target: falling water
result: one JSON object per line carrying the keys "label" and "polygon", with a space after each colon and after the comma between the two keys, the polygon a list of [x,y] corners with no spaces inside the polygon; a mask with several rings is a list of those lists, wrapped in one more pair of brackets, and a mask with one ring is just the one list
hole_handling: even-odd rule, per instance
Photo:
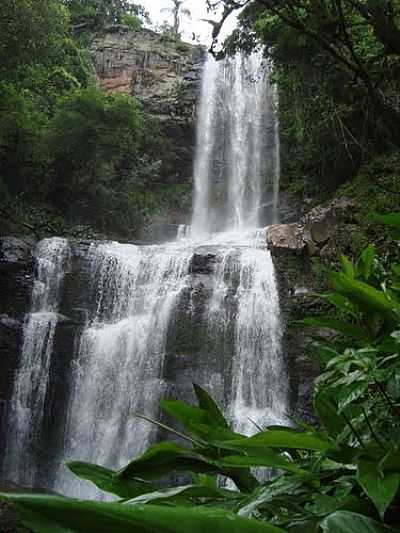
{"label": "falling water", "polygon": [[[255,428],[284,420],[287,403],[286,375],[281,350],[281,327],[278,294],[272,259],[265,245],[265,232],[256,227],[276,220],[279,182],[279,127],[277,116],[278,94],[270,79],[270,65],[264,61],[261,52],[248,56],[239,55],[217,63],[211,56],[205,64],[198,122],[193,219],[192,226],[180,226],[177,241],[157,246],[139,246],[115,243],[93,243],[84,259],[90,265],[90,283],[87,289],[87,320],[75,343],[77,348],[70,362],[70,375],[65,377],[70,386],[61,446],[55,453],[58,464],[52,485],[57,491],[82,497],[99,497],[96,490],[77,481],[62,464],[67,459],[81,459],[117,469],[142,452],[156,437],[154,427],[134,416],[138,411],[157,418],[159,399],[167,392],[164,370],[168,356],[168,337],[175,327],[175,315],[183,310],[184,320],[205,322],[202,339],[205,354],[210,349],[212,358],[224,361],[220,380],[206,367],[201,375],[202,385],[222,383],[225,412],[236,430],[251,434]],[[40,440],[40,431],[46,407],[49,369],[61,295],[62,280],[68,254],[67,242],[60,238],[40,242],[36,255],[38,273],[33,292],[32,312],[26,324],[20,367],[15,380],[11,409],[5,469],[10,479],[28,485],[35,484],[35,447]],[[205,272],[193,273],[193,261],[196,256],[212,259]],[[196,290],[203,295],[202,319],[195,317],[194,301]],[[224,359],[221,350],[229,350],[229,359]]]}
{"label": "falling water", "polygon": [[210,56],[205,66],[199,115],[196,155],[194,173],[195,191],[192,226],[194,235],[235,228],[244,229],[255,228],[262,220],[261,207],[270,204],[272,214],[276,219],[277,197],[279,182],[279,127],[277,117],[277,90],[270,80],[271,66],[263,57],[262,51],[249,55],[238,54],[233,58],[229,57],[218,63]]}
{"label": "falling water", "polygon": [[[181,293],[188,283],[189,265],[192,254],[190,250],[177,250],[172,246],[153,246],[143,247],[113,243],[92,246],[90,253],[91,258],[92,290],[95,295],[95,314],[89,320],[82,334],[77,356],[74,361],[72,393],[63,454],[110,467],[123,464],[146,449],[153,431],[151,424],[136,419],[135,413],[156,414],[164,387],[160,379],[165,351],[166,340],[172,312]],[[88,497],[97,494],[86,484],[79,486],[76,479],[68,475],[66,469],[61,467],[57,484],[63,492]]]}
{"label": "falling water", "polygon": [[16,376],[9,410],[7,443],[3,469],[13,481],[31,487],[35,482],[37,473],[36,468],[37,446],[43,420],[54,337],[58,318],[58,311],[66,261],[68,257],[68,243],[64,238],[43,239],[38,245],[35,252],[37,271],[32,294],[32,311],[28,316],[24,326],[23,343],[19,367]]}

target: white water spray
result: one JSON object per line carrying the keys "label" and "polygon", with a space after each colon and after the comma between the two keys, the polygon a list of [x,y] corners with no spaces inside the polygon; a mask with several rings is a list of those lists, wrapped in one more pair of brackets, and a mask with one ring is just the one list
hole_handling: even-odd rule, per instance
{"label": "white water spray", "polygon": [[8,419],[7,442],[3,468],[8,478],[17,483],[28,486],[34,485],[37,473],[37,455],[45,409],[46,395],[48,391],[49,373],[55,332],[58,319],[58,311],[66,261],[68,257],[68,243],[64,238],[43,239],[38,245],[35,252],[37,271],[32,294],[32,311],[27,317],[23,333],[23,342],[19,367],[15,378]]}

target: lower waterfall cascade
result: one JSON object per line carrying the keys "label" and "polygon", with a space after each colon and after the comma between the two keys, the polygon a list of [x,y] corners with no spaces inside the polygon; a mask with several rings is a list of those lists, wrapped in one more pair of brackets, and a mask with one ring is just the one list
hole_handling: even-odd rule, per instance
{"label": "lower waterfall cascade", "polygon": [[58,356],[55,346],[58,324],[68,318],[61,315],[66,281],[74,272],[69,259],[78,245],[61,238],[44,239],[37,245],[35,256],[37,268],[32,297],[31,311],[26,318],[23,344],[8,411],[7,437],[1,477],[24,486],[45,486],[63,494],[98,499],[98,491],[74,478],[63,464],[69,459],[86,461],[117,469],[145,450],[158,437],[155,427],[133,415],[139,413],[158,418],[160,400],[165,396],[188,396],[192,380],[196,381],[216,398],[236,431],[251,434],[260,426],[286,422],[289,391],[286,365],[282,350],[282,335],[278,290],[272,258],[266,246],[265,226],[278,220],[279,152],[278,91],[270,79],[271,67],[260,52],[246,56],[241,54],[218,62],[210,56],[205,64],[199,109],[194,186],[193,216],[191,226],[180,226],[176,240],[158,245],[138,245],[113,242],[93,242],[80,252],[80,259],[88,265],[89,275],[85,289],[86,304],[82,327],[77,328],[65,379],[67,392],[63,411],[52,422],[57,428],[56,449],[45,451],[47,402],[58,393],[51,384],[52,360]]}

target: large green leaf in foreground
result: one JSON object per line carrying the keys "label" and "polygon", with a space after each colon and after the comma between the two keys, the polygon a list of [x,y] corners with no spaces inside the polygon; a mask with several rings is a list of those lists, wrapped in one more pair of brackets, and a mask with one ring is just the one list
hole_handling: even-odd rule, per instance
{"label": "large green leaf in foreground", "polygon": [[328,516],[322,523],[321,526],[324,533],[395,533],[399,530],[384,527],[383,525],[368,517],[347,511],[338,511]]}
{"label": "large green leaf in foreground", "polygon": [[202,533],[206,532],[219,533],[281,533],[285,531],[257,520],[249,520],[219,509],[182,508],[151,505],[137,505],[131,506],[118,503],[111,503],[88,501],[82,501],[47,495],[7,494],[2,493],[0,498],[14,504],[21,513],[24,519],[24,523],[39,533],[134,533]]}
{"label": "large green leaf in foreground", "polygon": [[335,448],[334,443],[330,440],[318,433],[290,431],[291,430],[279,430],[275,429],[259,433],[249,438],[228,441],[221,443],[221,447],[230,449],[241,450],[250,453],[256,449],[275,448],[277,447],[282,448],[306,449],[318,451],[324,451]]}

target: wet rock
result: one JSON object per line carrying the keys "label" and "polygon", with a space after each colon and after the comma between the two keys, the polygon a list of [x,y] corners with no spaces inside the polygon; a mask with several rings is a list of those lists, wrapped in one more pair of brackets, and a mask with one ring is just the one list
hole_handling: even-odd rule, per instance
{"label": "wet rock", "polygon": [[0,308],[0,313],[5,313],[19,320],[23,318],[30,304],[30,298],[33,281],[34,262],[33,255],[35,241],[29,239],[13,237],[4,237],[0,239],[0,293],[1,297]]}
{"label": "wet rock", "polygon": [[11,393],[14,374],[18,365],[20,351],[23,340],[23,326],[26,312],[29,312],[34,275],[34,268],[33,253],[36,242],[32,239],[7,236],[0,239],[0,359],[1,363],[0,382],[0,450],[4,448],[2,442],[6,422],[5,417],[7,406]]}
{"label": "wet rock", "polygon": [[278,255],[282,253],[291,252],[300,253],[304,250],[305,246],[302,229],[299,224],[293,223],[291,224],[278,224],[269,226],[267,232],[267,244],[269,249],[273,255]]}
{"label": "wet rock", "polygon": [[341,234],[344,227],[349,228],[354,210],[354,203],[349,199],[341,198],[317,207],[308,212],[298,223],[282,224],[272,225],[267,228],[267,244],[273,256],[278,256],[287,253],[301,253],[306,250],[309,256],[319,255],[323,254],[326,256],[331,251],[336,249],[335,244],[337,237]]}
{"label": "wet rock", "polygon": [[[295,416],[308,421],[313,421],[312,397],[313,393],[313,382],[319,371],[318,365],[309,356],[310,329],[298,325],[297,321],[306,317],[324,314],[321,301],[313,295],[319,290],[318,281],[312,266],[313,257],[317,256],[327,264],[338,257],[339,250],[344,251],[352,229],[353,202],[343,198],[317,207],[311,210],[297,223],[274,225],[269,227],[267,233],[267,243],[273,257],[279,283],[281,309],[285,325],[284,350],[287,355],[290,384],[292,408]],[[325,334],[321,329],[312,333]]]}
{"label": "wet rock", "polygon": [[195,253],[191,259],[190,268],[190,274],[210,274],[213,272],[215,261],[216,263],[217,258],[215,254],[209,253],[203,254],[199,253]]}
{"label": "wet rock", "polygon": [[338,230],[339,225],[350,221],[355,206],[353,201],[344,198],[340,198],[324,205],[318,206],[307,213],[302,219],[303,233],[303,238],[307,246],[310,255],[316,255],[321,248],[328,243],[329,240],[333,238]]}

